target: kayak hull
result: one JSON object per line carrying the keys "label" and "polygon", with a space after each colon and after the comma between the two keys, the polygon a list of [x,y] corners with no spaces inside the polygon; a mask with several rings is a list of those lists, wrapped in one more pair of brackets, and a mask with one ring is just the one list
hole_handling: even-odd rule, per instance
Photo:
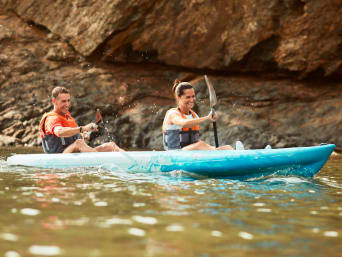
{"label": "kayak hull", "polygon": [[290,175],[312,177],[321,169],[328,159],[335,147],[336,146],[332,144],[318,146],[286,148],[278,149],[270,149],[219,151],[142,151],[120,152],[90,153],[54,154],[19,154],[11,156],[7,160],[8,165],[20,165],[44,168],[64,168],[87,167],[101,167],[110,171],[147,172],[168,172],[179,170],[205,177],[225,178],[242,177],[244,178],[266,176],[272,174],[289,176]]}

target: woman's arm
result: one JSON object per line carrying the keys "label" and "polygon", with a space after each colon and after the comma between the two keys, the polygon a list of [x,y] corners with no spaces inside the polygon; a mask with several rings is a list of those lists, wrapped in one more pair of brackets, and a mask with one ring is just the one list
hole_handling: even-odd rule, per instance
{"label": "woman's arm", "polygon": [[203,122],[208,121],[214,121],[217,119],[217,115],[215,114],[213,118],[211,112],[208,115],[200,118],[185,119],[178,113],[174,113],[170,115],[170,119],[171,123],[182,127],[187,128],[193,127]]}

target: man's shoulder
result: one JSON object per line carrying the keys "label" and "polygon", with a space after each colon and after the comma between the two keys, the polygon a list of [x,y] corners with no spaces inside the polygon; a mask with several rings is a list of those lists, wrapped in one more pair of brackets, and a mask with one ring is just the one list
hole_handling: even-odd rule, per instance
{"label": "man's shoulder", "polygon": [[45,125],[48,127],[52,128],[56,126],[62,126],[62,121],[60,117],[58,116],[47,116],[45,121]]}
{"label": "man's shoulder", "polygon": [[58,115],[47,115],[45,119],[45,132],[48,136],[48,134],[53,134],[54,136],[54,128],[59,126],[63,126],[63,123],[61,119]]}
{"label": "man's shoulder", "polygon": [[60,120],[60,117],[58,116],[50,115],[46,117],[46,122],[50,122],[58,120]]}

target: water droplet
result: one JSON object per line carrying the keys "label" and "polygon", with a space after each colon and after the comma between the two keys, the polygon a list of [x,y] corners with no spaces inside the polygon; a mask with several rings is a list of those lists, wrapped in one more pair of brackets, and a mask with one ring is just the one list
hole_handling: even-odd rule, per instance
{"label": "water droplet", "polygon": [[222,236],[222,232],[218,231],[213,231],[212,230],[211,235],[217,237],[221,237]]}
{"label": "water droplet", "polygon": [[268,213],[272,212],[272,210],[267,208],[258,208],[257,211],[260,212]]}
{"label": "water droplet", "polygon": [[252,205],[260,207],[265,206],[265,204],[263,203],[255,203]]}
{"label": "water droplet", "polygon": [[146,234],[144,230],[137,228],[130,228],[128,231],[129,234],[137,236],[145,236],[145,234]]}
{"label": "water droplet", "polygon": [[157,219],[153,217],[148,217],[136,216],[131,217],[137,222],[145,224],[149,224],[152,225],[157,223]]}
{"label": "water droplet", "polygon": [[101,201],[97,202],[96,203],[95,201],[94,206],[103,207],[108,206],[107,202]]}
{"label": "water droplet", "polygon": [[38,210],[29,208],[25,208],[20,211],[21,213],[21,214],[25,215],[34,216],[39,214],[41,212]]}
{"label": "water droplet", "polygon": [[7,251],[4,256],[5,257],[20,257],[20,254],[15,251]]}
{"label": "water droplet", "polygon": [[51,256],[59,255],[61,252],[60,248],[56,246],[44,246],[34,245],[29,248],[29,252],[34,255],[38,255]]}
{"label": "water droplet", "polygon": [[19,238],[15,235],[10,233],[2,233],[4,234],[0,234],[0,238],[4,240],[11,241],[17,241],[18,239]]}
{"label": "water droplet", "polygon": [[35,193],[36,197],[44,197],[44,194],[39,192]]}
{"label": "water droplet", "polygon": [[319,233],[320,229],[319,231],[319,228],[313,228],[312,231],[314,233]]}
{"label": "water droplet", "polygon": [[143,207],[147,204],[144,203],[133,203],[133,207]]}
{"label": "water droplet", "polygon": [[176,224],[172,224],[166,227],[167,232],[168,231],[173,232],[177,232],[184,231],[184,227],[180,225]]}
{"label": "water droplet", "polygon": [[324,236],[329,237],[338,237],[338,232],[334,231],[325,231],[324,234]]}
{"label": "water droplet", "polygon": [[245,232],[239,232],[239,236],[244,239],[249,240],[253,239],[254,236],[252,234]]}
{"label": "water droplet", "polygon": [[131,225],[132,223],[132,221],[128,219],[124,219],[115,217],[113,218],[107,219],[104,223],[107,225],[120,225],[118,224],[125,225]]}

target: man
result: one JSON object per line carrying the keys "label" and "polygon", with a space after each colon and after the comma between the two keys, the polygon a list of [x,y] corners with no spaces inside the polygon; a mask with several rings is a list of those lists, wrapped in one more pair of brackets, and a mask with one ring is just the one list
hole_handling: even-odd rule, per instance
{"label": "man", "polygon": [[40,135],[42,139],[42,145],[45,153],[62,153],[85,152],[102,152],[123,151],[113,142],[105,143],[97,147],[93,148],[87,145],[84,140],[84,135],[87,132],[97,131],[97,125],[94,123],[90,123],[84,126],[78,126],[77,124],[70,114],[69,109],[71,105],[70,100],[70,93],[65,87],[55,87],[52,91],[52,102],[54,106],[54,110],[44,114],[40,123],[39,128]]}

